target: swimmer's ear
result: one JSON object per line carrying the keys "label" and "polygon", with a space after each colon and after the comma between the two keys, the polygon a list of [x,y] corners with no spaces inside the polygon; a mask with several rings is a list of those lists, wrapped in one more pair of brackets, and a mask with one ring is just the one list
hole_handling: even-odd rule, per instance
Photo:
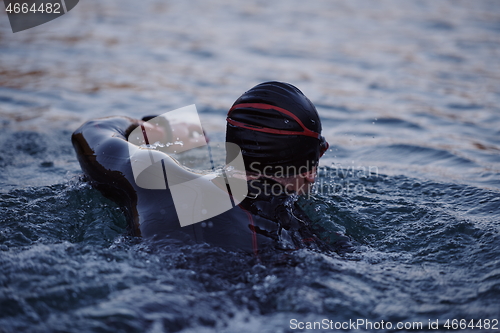
{"label": "swimmer's ear", "polygon": [[148,121],[158,116],[156,115],[150,115],[146,116],[142,117],[142,119],[140,120],[144,121]]}

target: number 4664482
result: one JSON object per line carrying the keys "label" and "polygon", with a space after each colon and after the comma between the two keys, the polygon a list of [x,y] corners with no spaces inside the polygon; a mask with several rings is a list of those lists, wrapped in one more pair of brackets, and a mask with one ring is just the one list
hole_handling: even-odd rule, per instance
{"label": "number 4664482", "polygon": [[27,14],[28,13],[46,13],[50,14],[52,13],[57,14],[61,14],[60,9],[61,7],[60,3],[53,3],[49,2],[45,3],[41,3],[38,8],[34,2],[31,6],[27,3],[11,3],[6,7],[6,10],[9,14],[14,13],[16,14],[21,13]]}

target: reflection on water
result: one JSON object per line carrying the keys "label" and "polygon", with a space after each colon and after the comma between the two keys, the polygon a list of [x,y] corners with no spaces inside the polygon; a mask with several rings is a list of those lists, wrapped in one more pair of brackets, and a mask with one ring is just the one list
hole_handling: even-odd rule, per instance
{"label": "reflection on water", "polygon": [[[37,328],[42,331],[97,331],[286,332],[291,318],[306,320],[367,318],[386,321],[461,318],[474,319],[499,317],[498,215],[500,210],[500,4],[493,1],[430,1],[408,2],[389,1],[310,2],[288,1],[233,3],[225,1],[166,2],[158,0],[145,2],[85,0],[61,18],[31,30],[12,34],[5,13],[0,14],[0,284],[0,327],[9,332]],[[161,113],[195,103],[211,140],[224,140],[225,113],[239,94],[265,80],[283,80],[298,86],[317,106],[331,150],[325,155],[319,184],[324,190],[302,204],[317,223],[331,231],[346,231],[357,243],[356,253],[342,257],[299,251],[286,258],[271,258],[260,264],[247,257],[201,246],[183,248],[173,244],[151,245],[124,236],[124,219],[118,208],[79,179],[81,172],[70,143],[70,133],[87,119],[107,115],[141,116]]]}

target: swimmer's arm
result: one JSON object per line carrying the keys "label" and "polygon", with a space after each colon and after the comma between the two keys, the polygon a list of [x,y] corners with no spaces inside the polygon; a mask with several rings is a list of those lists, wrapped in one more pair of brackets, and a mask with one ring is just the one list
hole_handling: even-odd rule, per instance
{"label": "swimmer's arm", "polygon": [[[153,144],[157,142],[166,145],[160,150],[166,153],[175,153],[181,147],[183,151],[199,147],[201,142],[208,142],[204,132],[199,123],[194,123],[179,119],[173,119],[173,122],[161,116],[149,116],[142,118],[149,121],[140,121],[141,128],[139,134],[129,138],[129,142],[138,145],[147,144]],[[200,141],[200,137],[204,137],[205,138]],[[148,142],[144,141],[147,137]]]}
{"label": "swimmer's arm", "polygon": [[[89,148],[95,148],[108,139],[112,137],[120,139],[126,142],[130,133],[137,127],[142,125],[148,129],[148,133],[151,132],[151,140],[165,140],[168,134],[162,128],[156,127],[148,123],[141,120],[122,116],[114,116],[112,117],[100,118],[88,121],[73,133],[72,140],[73,142],[86,141]],[[87,151],[86,151],[86,153],[92,153]]]}
{"label": "swimmer's arm", "polygon": [[[73,133],[72,141],[83,169],[87,174],[82,160],[84,156],[98,160],[106,169],[111,170],[123,171],[121,166],[118,162],[122,162],[129,157],[128,145],[131,144],[127,141],[130,133],[139,126],[143,127],[148,134],[149,143],[159,142],[164,143],[170,142],[174,139],[177,141],[182,141],[184,149],[199,146],[198,140],[194,133],[203,133],[203,130],[196,125],[184,123],[177,123],[171,126],[167,123],[162,126],[156,126],[148,122],[128,117],[120,116],[114,116],[88,121]],[[167,153],[173,153],[177,148],[175,144],[161,150]],[[172,138],[172,134],[175,130],[175,138]]]}
{"label": "swimmer's arm", "polygon": [[170,129],[160,127],[141,120],[122,116],[114,116],[112,117],[100,118],[88,121],[73,133],[72,138],[73,145],[83,154],[88,156],[101,154],[103,149],[111,152],[109,147],[110,143],[120,146],[127,147],[128,143],[128,137],[131,132],[138,127],[142,126],[147,130],[149,139],[152,143],[157,141],[164,142],[171,140],[171,133]]}
{"label": "swimmer's arm", "polygon": [[77,154],[78,159],[84,172],[93,179],[101,182],[101,177],[106,177],[107,171],[119,171],[123,172],[127,165],[129,156],[128,149],[127,134],[141,124],[139,120],[127,117],[107,117],[89,121],[85,123],[72,134],[72,142]]}
{"label": "swimmer's arm", "polygon": [[[102,126],[104,132],[109,131],[113,132],[114,136],[129,142],[138,146],[145,144],[153,144],[157,142],[163,144],[161,151],[168,153],[174,153],[178,150],[180,145],[185,151],[200,146],[199,136],[204,136],[204,132],[199,124],[182,121],[169,122],[165,117],[154,117],[155,120],[145,121],[127,117],[108,117],[94,120],[88,123],[95,123],[99,126]],[[129,135],[140,125],[139,134],[129,138]],[[151,119],[151,116],[142,119]]]}

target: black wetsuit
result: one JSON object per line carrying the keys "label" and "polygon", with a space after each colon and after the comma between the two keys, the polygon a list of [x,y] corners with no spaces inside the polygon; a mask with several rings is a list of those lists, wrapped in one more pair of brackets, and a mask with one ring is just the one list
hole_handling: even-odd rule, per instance
{"label": "black wetsuit", "polygon": [[306,247],[314,249],[328,250],[329,246],[317,238],[310,228],[310,220],[286,192],[277,196],[271,194],[269,188],[278,184],[271,179],[260,179],[249,182],[249,192],[246,199],[237,206],[219,215],[202,222],[184,227],[180,226],[170,190],[155,190],[145,189],[137,186],[133,176],[129,154],[127,137],[130,132],[139,125],[138,121],[124,117],[110,117],[87,122],[73,133],[72,139],[81,167],[94,186],[125,209],[133,234],[148,238],[157,237],[167,237],[179,239],[186,243],[206,243],[228,249],[256,253],[267,248],[289,250]]}

